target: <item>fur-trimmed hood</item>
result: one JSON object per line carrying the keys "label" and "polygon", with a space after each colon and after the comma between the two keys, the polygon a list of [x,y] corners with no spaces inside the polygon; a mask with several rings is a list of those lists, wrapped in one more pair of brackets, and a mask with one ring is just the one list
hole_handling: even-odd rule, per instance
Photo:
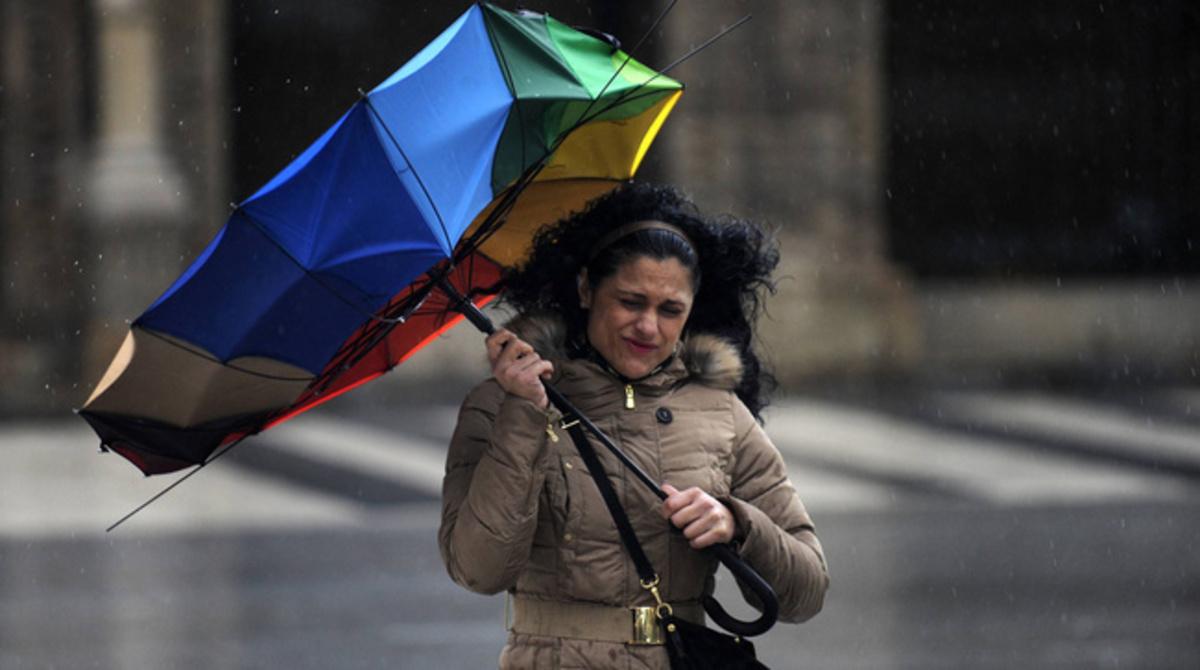
{"label": "fur-trimmed hood", "polygon": [[[679,354],[687,379],[712,388],[733,391],[740,383],[745,370],[737,347],[721,337],[705,333],[692,333],[685,338]],[[504,326],[527,342],[544,357],[553,360],[565,360],[569,358],[566,336],[566,328],[561,318],[549,314],[519,315]]]}

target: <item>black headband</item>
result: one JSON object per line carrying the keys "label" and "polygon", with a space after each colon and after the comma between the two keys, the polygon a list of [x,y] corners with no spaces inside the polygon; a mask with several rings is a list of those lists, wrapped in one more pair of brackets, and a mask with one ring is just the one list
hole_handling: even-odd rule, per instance
{"label": "black headband", "polygon": [[654,220],[643,220],[622,225],[605,234],[596,242],[587,262],[589,264],[595,260],[604,250],[620,239],[637,232],[644,230],[663,230],[678,236],[695,252],[695,246],[685,232],[677,226],[665,222]]}

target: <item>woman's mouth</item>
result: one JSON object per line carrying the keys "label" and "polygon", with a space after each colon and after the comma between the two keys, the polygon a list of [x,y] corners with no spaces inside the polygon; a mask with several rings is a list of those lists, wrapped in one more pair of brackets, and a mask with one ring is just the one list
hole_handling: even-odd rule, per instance
{"label": "woman's mouth", "polygon": [[654,352],[658,347],[651,343],[644,343],[628,338],[623,338],[627,345],[634,353],[643,355]]}

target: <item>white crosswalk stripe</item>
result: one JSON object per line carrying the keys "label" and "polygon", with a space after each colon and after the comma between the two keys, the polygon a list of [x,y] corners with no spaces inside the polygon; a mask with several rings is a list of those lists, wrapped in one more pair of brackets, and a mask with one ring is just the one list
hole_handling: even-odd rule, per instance
{"label": "white crosswalk stripe", "polygon": [[[1181,388],[1155,397],[1165,411],[1151,416],[1110,405],[1042,393],[946,392],[926,396],[945,423],[838,402],[808,398],[780,399],[768,412],[767,430],[788,462],[790,476],[815,517],[824,512],[882,509],[915,504],[954,504],[1008,506],[1200,499],[1200,480],[1184,466],[1200,468],[1200,427],[1188,419],[1191,407],[1200,406],[1200,392]],[[388,523],[409,514],[435,524],[446,446],[456,408],[436,406],[418,412],[423,438],[397,419],[397,427],[382,427],[321,412],[308,413],[251,440],[243,449],[252,449],[257,440],[270,451],[307,462],[309,473],[333,466],[418,494],[404,502],[387,501],[370,505],[335,486],[315,490],[309,481],[240,465],[236,457],[224,458],[137,517],[119,532],[129,534],[290,525],[350,525]],[[6,451],[6,468],[0,470],[0,536],[101,534],[108,524],[172,481],[171,476],[145,479],[119,457],[91,455],[96,439],[82,423],[0,423],[0,444]],[[1157,458],[1177,466],[1151,467]]]}
{"label": "white crosswalk stripe", "polygon": [[[96,435],[80,421],[0,424],[0,444],[3,448],[6,464],[0,471],[0,537],[87,536],[100,537],[111,524],[174,481],[179,475],[146,478],[116,454],[96,454]],[[125,537],[166,532],[200,532],[216,530],[357,524],[360,512],[351,502],[284,483],[268,482],[235,468],[215,463],[113,532]]]}
{"label": "white crosswalk stripe", "polygon": [[946,412],[980,424],[1003,430],[1014,430],[1050,439],[1066,439],[1082,441],[1096,449],[1115,454],[1126,454],[1149,458],[1155,457],[1200,468],[1200,429],[1180,422],[1142,417],[1133,411],[1040,393],[975,393],[938,394],[935,399]]}
{"label": "white crosswalk stripe", "polygon": [[440,495],[445,459],[445,446],[404,432],[387,430],[319,415],[304,415],[271,430],[269,435],[272,442],[288,450],[318,461],[332,461],[344,466],[393,479],[400,485],[411,487],[434,496]]}
{"label": "white crosswalk stripe", "polygon": [[928,481],[932,485],[995,504],[1036,504],[1048,502],[1078,502],[1133,498],[1158,499],[1188,495],[1190,486],[1171,477],[1154,476],[1119,466],[1064,455],[1032,452],[1018,443],[941,430],[925,424],[827,402],[798,400],[780,404],[771,414],[767,426],[785,457],[801,462],[811,459],[886,480],[891,477],[912,481]]}

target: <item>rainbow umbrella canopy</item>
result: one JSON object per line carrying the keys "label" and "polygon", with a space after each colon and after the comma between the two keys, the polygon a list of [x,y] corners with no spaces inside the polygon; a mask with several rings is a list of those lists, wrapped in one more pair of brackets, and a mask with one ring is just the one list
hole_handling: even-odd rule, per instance
{"label": "rainbow umbrella canopy", "polygon": [[535,230],[568,214],[632,176],[661,125],[682,92],[682,85],[634,61],[613,45],[539,14],[476,4],[394,74],[365,95],[291,164],[240,205],[195,262],[132,325],[114,360],[79,413],[93,426],[105,448],[119,453],[149,475],[206,463],[220,446],[233,444],[386,372],[459,318],[438,286],[442,281],[471,296],[473,288],[495,284],[504,268],[522,260]]}

